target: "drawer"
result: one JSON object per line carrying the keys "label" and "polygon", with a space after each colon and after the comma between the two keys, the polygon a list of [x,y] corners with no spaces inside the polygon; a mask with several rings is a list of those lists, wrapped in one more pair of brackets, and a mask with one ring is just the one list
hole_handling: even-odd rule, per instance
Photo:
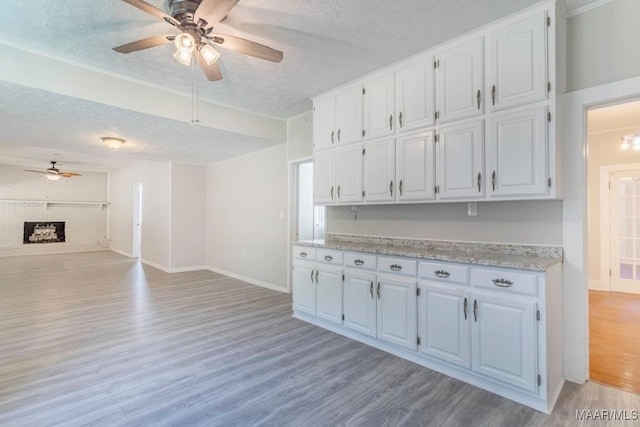
{"label": "drawer", "polygon": [[445,264],[428,262],[420,262],[418,268],[419,278],[429,280],[439,281],[467,285],[469,282],[469,266]]}
{"label": "drawer", "polygon": [[473,287],[505,292],[537,296],[537,277],[533,274],[522,272],[516,272],[501,270],[471,268],[471,283]]}
{"label": "drawer", "polygon": [[398,258],[378,257],[378,272],[390,273],[399,275],[412,276],[416,277],[417,267],[417,261],[413,260]]}
{"label": "drawer", "polygon": [[343,255],[342,251],[337,250],[323,249],[316,249],[316,261],[319,262],[342,265]]}
{"label": "drawer", "polygon": [[371,270],[376,270],[376,256],[372,255],[346,252],[344,255],[344,266],[350,268],[357,268]]}
{"label": "drawer", "polygon": [[316,249],[311,247],[301,246],[293,246],[293,256],[294,258],[311,260],[315,260],[316,253]]}

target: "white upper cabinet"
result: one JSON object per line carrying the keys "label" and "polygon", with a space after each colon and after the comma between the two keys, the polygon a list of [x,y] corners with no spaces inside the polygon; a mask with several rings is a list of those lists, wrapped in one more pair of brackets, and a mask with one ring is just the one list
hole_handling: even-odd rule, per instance
{"label": "white upper cabinet", "polygon": [[365,144],[364,153],[364,200],[368,202],[371,201],[390,201],[395,200],[396,196],[395,177],[395,142],[394,138],[391,138]]}
{"label": "white upper cabinet", "polygon": [[335,151],[330,150],[314,154],[314,166],[313,170],[314,178],[313,182],[314,192],[313,196],[315,204],[330,204],[336,202],[335,183]]}
{"label": "white upper cabinet", "polygon": [[483,165],[484,161],[483,126],[482,119],[474,122],[448,126],[441,128],[439,135],[439,141],[437,145],[438,161],[438,175],[439,199],[451,199],[462,198],[467,199],[484,197],[484,182]]}
{"label": "white upper cabinet", "polygon": [[395,87],[396,83],[395,78],[395,74],[392,73],[364,84],[365,91],[364,98],[364,119],[365,139],[368,140],[393,135],[395,132]]}
{"label": "white upper cabinet", "polygon": [[483,114],[483,96],[482,92],[483,84],[482,78],[483,74],[483,63],[482,59],[483,47],[483,39],[479,38],[447,50],[436,57],[437,107],[439,121],[442,123]]}
{"label": "white upper cabinet", "polygon": [[514,106],[545,100],[547,96],[547,36],[546,13],[542,12],[514,24],[490,33],[487,39],[487,99],[491,112]]}
{"label": "white upper cabinet", "polygon": [[336,93],[336,122],[337,128],[336,139],[336,144],[345,144],[357,142],[361,142],[363,138],[363,85],[356,85]]}
{"label": "white upper cabinet", "polygon": [[547,107],[537,108],[494,116],[488,120],[487,139],[487,192],[490,197],[543,195],[547,193],[549,184],[547,176]]}
{"label": "white upper cabinet", "polygon": [[336,187],[336,202],[341,203],[362,202],[362,184],[363,172],[362,165],[363,161],[362,146],[359,144],[341,148],[335,150],[336,156],[335,164],[336,170],[336,179],[335,183]]}
{"label": "white upper cabinet", "polygon": [[313,109],[313,145],[315,151],[331,148],[336,140],[336,111],[335,96],[329,96],[315,101]]}
{"label": "white upper cabinet", "polygon": [[397,173],[398,191],[397,198],[401,201],[424,200],[433,200],[435,197],[435,156],[434,131],[427,131],[408,135],[402,135],[399,139],[397,153]]}
{"label": "white upper cabinet", "polygon": [[423,61],[404,68],[397,73],[397,85],[398,125],[400,132],[408,131],[424,127],[435,125],[434,86],[434,59],[431,57]]}

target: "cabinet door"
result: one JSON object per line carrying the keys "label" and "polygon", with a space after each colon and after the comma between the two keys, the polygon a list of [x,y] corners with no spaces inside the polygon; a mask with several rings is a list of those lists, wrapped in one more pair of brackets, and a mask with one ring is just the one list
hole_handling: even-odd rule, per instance
{"label": "cabinet door", "polygon": [[543,195],[547,193],[547,111],[545,107],[496,116],[488,120],[487,143],[487,183],[489,197],[533,195]]}
{"label": "cabinet door", "polygon": [[395,200],[395,142],[394,138],[392,138],[366,144],[364,151],[364,198],[366,202],[379,201],[390,201]]}
{"label": "cabinet door", "polygon": [[335,202],[335,190],[334,186],[335,178],[335,152],[332,150],[314,154],[314,166],[313,170],[314,178],[313,184],[314,190],[314,204],[329,204]]}
{"label": "cabinet door", "polygon": [[480,38],[448,50],[437,57],[436,82],[437,109],[439,113],[439,119],[441,123],[470,117],[482,114],[483,109],[482,90],[482,72],[483,68],[482,57],[482,39]]}
{"label": "cabinet door", "polygon": [[484,155],[483,138],[483,122],[479,120],[474,122],[440,128],[439,143],[437,144],[439,173],[438,172],[439,199],[474,198],[484,197],[483,172]]}
{"label": "cabinet door", "polygon": [[395,121],[395,74],[391,74],[369,82],[365,84],[364,111],[364,119],[365,139],[373,139],[393,135],[395,130],[394,119]]}
{"label": "cabinet door", "polygon": [[376,337],[376,288],[375,275],[347,270],[345,272],[345,277],[343,289],[344,295],[344,326],[370,336]]}
{"label": "cabinet door", "polygon": [[547,40],[546,13],[543,12],[491,33],[487,39],[487,60],[488,64],[487,89],[487,98],[492,111],[547,99]]}
{"label": "cabinet door", "polygon": [[344,144],[356,142],[361,142],[363,138],[363,89],[362,85],[357,85],[338,93],[336,97],[336,122],[337,126],[336,143],[340,144]]}
{"label": "cabinet door", "polygon": [[316,311],[316,286],[314,280],[315,264],[307,262],[293,262],[293,275],[292,279],[293,287],[292,291],[293,307],[294,310],[312,315],[315,315]]}
{"label": "cabinet door", "polygon": [[458,287],[440,285],[428,283],[420,283],[420,293],[418,300],[418,321],[419,335],[421,339],[419,350],[420,352],[466,368],[471,368],[469,315],[471,314],[468,292]]}
{"label": "cabinet door", "polygon": [[397,78],[398,123],[400,131],[408,131],[434,125],[435,121],[434,90],[434,61],[432,57],[408,67],[398,72]]}
{"label": "cabinet door", "polygon": [[401,136],[398,143],[397,166],[398,200],[404,201],[427,200],[433,200],[435,197],[435,157],[434,131],[427,131],[414,134]]}
{"label": "cabinet door", "polygon": [[336,159],[336,199],[338,203],[350,203],[362,201],[362,178],[363,172],[362,165],[363,159],[362,150],[362,146],[360,144],[342,148],[335,151]]}
{"label": "cabinet door", "polygon": [[537,356],[536,303],[494,296],[488,293],[473,292],[471,295],[473,300],[472,345],[472,366],[474,371],[503,382],[531,392],[537,391]]}
{"label": "cabinet door", "polygon": [[316,316],[335,323],[342,324],[342,295],[342,267],[324,265],[319,263],[316,268],[318,273],[316,281]]}
{"label": "cabinet door", "polygon": [[409,349],[416,350],[417,346],[416,281],[386,276],[379,276],[378,280],[377,293],[377,338]]}
{"label": "cabinet door", "polygon": [[330,96],[314,101],[313,110],[313,137],[314,151],[330,148],[336,140],[336,113],[335,96]]}

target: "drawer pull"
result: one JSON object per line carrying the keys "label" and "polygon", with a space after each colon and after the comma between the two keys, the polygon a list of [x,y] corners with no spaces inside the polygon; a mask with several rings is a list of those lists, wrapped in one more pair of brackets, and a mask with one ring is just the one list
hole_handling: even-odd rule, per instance
{"label": "drawer pull", "polygon": [[364,261],[360,259],[356,259],[355,261],[354,259],[354,264],[359,266],[364,265],[365,262]]}
{"label": "drawer pull", "polygon": [[327,261],[332,261],[333,259],[334,258],[330,255],[327,255],[323,258]]}
{"label": "drawer pull", "polygon": [[473,308],[474,322],[477,322],[478,309],[478,305],[477,300],[474,299]]}
{"label": "drawer pull", "polygon": [[467,316],[468,302],[467,298],[465,296],[463,306],[464,315],[464,319],[467,320]]}
{"label": "drawer pull", "polygon": [[439,277],[440,278],[448,278],[450,275],[450,273],[446,271],[442,270],[438,270],[434,272],[435,276]]}
{"label": "drawer pull", "polygon": [[392,264],[391,266],[390,264],[390,269],[394,271],[400,271],[402,268],[403,267],[397,264]]}
{"label": "drawer pull", "polygon": [[494,279],[492,280],[495,286],[506,288],[512,286],[513,284],[514,283],[506,279],[501,278],[499,279]]}
{"label": "drawer pull", "polygon": [[377,297],[379,301],[380,298],[380,282],[378,282],[377,289]]}
{"label": "drawer pull", "polygon": [[371,281],[370,284],[370,291],[371,297],[373,300],[374,295],[373,294],[373,281]]}
{"label": "drawer pull", "polygon": [[318,283],[318,278],[319,270],[316,270],[315,275],[315,279],[317,285]]}
{"label": "drawer pull", "polygon": [[313,280],[314,270],[311,270],[311,281],[312,285],[314,283]]}
{"label": "drawer pull", "polygon": [[305,252],[300,252],[299,256],[300,254],[300,258],[301,257],[303,258],[308,256],[309,255]]}

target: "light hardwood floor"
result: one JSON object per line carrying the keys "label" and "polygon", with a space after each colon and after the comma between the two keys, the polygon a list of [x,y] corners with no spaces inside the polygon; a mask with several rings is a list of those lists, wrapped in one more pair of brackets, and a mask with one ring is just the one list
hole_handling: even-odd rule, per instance
{"label": "light hardwood floor", "polygon": [[594,381],[632,392],[640,394],[640,295],[611,292],[589,291],[590,333],[590,378]]}
{"label": "light hardwood floor", "polygon": [[110,252],[0,258],[0,426],[57,426],[234,425],[315,426],[348,425],[518,426],[575,425],[575,411],[583,409],[617,409],[640,410],[640,397],[593,383],[582,386],[567,384],[551,417],[409,362],[292,318],[290,296],[243,283],[211,272],[167,274]]}

